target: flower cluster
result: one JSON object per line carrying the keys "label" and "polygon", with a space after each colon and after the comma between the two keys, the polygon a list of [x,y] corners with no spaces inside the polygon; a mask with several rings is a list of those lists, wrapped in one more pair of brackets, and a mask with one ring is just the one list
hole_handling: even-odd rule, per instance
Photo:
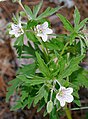
{"label": "flower cluster", "polygon": [[[37,25],[34,29],[35,32],[38,37],[41,37],[44,42],[45,42],[49,39],[48,35],[53,33],[53,30],[49,28],[48,27],[48,22],[44,22],[43,24],[39,25]],[[23,31],[21,23],[17,24],[17,25],[13,23],[11,25],[12,30],[8,33],[11,35],[14,35],[16,38],[23,34],[24,33],[24,29]]]}

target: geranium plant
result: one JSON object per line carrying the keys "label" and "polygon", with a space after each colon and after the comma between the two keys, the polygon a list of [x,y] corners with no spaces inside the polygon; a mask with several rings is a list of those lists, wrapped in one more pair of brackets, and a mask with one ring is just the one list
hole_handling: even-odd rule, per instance
{"label": "geranium plant", "polygon": [[[36,105],[38,113],[43,107],[45,110],[44,115],[45,117],[48,113],[50,117],[50,119],[59,119],[60,115],[62,114],[60,110],[61,110],[65,111],[68,118],[68,119],[72,119],[68,105],[72,102],[76,103],[76,105],[81,106],[79,98],[78,92],[81,86],[83,86],[88,87],[88,83],[87,70],[86,70],[80,66],[82,65],[80,65],[82,61],[86,55],[86,50],[88,46],[87,36],[88,35],[83,32],[86,27],[86,24],[88,20],[88,18],[87,18],[82,21],[80,21],[80,14],[77,8],[75,6],[74,17],[74,26],[63,16],[61,14],[57,14],[58,18],[60,18],[61,22],[62,22],[64,27],[68,32],[68,34],[54,34],[50,24],[50,22],[45,18],[53,14],[60,9],[61,9],[61,7],[53,8],[48,7],[44,12],[39,15],[40,14],[38,14],[41,8],[43,1],[41,1],[38,5],[34,6],[32,11],[28,6],[24,5],[22,5],[21,1],[18,1],[19,5],[20,4],[23,9],[24,10],[19,13],[19,15],[13,17],[13,23],[10,24],[9,34],[17,39],[16,40],[13,46],[17,49],[18,56],[20,59],[25,58],[32,59],[32,63],[30,64],[26,64],[21,66],[17,72],[16,78],[15,79],[10,81],[6,98],[7,103],[8,102],[11,95],[13,95],[14,91],[19,95],[15,105],[12,108],[12,110],[22,109],[26,106],[29,110],[32,104],[35,108]],[[25,40],[24,35],[27,39],[27,43],[25,44]]]}

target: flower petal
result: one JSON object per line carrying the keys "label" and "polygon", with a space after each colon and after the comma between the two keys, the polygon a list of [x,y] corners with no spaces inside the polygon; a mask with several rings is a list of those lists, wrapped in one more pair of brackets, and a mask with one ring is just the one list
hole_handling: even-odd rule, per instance
{"label": "flower petal", "polygon": [[65,105],[65,101],[63,97],[58,95],[60,94],[59,93],[56,95],[56,99],[60,101],[61,108],[62,107],[66,106]]}
{"label": "flower petal", "polygon": [[14,25],[13,22],[11,26],[13,30],[18,30],[19,28],[19,26],[15,24]]}
{"label": "flower petal", "polygon": [[48,22],[44,22],[42,25],[43,30],[44,29],[47,29],[48,27]]}
{"label": "flower petal", "polygon": [[16,38],[17,38],[22,34],[16,33],[18,34],[14,34]]}
{"label": "flower petal", "polygon": [[70,88],[67,88],[65,92],[68,94],[71,94],[73,92],[73,88],[69,87]]}
{"label": "flower petal", "polygon": [[14,30],[10,30],[12,31],[8,31],[10,32],[8,33],[12,35],[15,34]]}
{"label": "flower petal", "polygon": [[46,42],[48,40],[48,36],[46,34],[42,34],[42,36],[41,36],[43,41]]}
{"label": "flower petal", "polygon": [[74,99],[72,95],[64,95],[64,98],[66,102],[71,103]]}
{"label": "flower petal", "polygon": [[47,34],[52,34],[53,32],[53,30],[49,28],[48,27],[45,31],[44,29],[44,33]]}
{"label": "flower petal", "polygon": [[60,100],[60,104],[62,108],[63,107],[65,106],[65,100]]}

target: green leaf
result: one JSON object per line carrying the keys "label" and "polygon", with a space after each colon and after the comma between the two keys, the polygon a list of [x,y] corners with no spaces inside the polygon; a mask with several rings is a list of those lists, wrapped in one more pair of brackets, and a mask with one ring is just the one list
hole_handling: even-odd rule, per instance
{"label": "green leaf", "polygon": [[47,66],[44,61],[41,57],[39,53],[36,52],[36,55],[39,67],[40,71],[42,72],[44,76],[49,77],[50,76],[50,72]]}
{"label": "green leaf", "polygon": [[29,75],[34,75],[35,73],[36,68],[36,64],[34,63],[32,64],[24,65],[20,68],[18,69],[17,74],[31,76]]}
{"label": "green leaf", "polygon": [[23,47],[23,41],[24,35],[20,35],[22,36],[18,37],[14,44],[14,46],[16,49],[19,56],[21,56]]}
{"label": "green leaf", "polygon": [[22,35],[18,37],[14,44],[14,46],[23,46],[23,41],[24,35]]}
{"label": "green leaf", "polygon": [[25,81],[25,83],[26,83],[32,86],[36,85],[43,84],[45,81],[41,79],[40,80],[36,80],[36,77],[34,81],[33,79]]}
{"label": "green leaf", "polygon": [[60,9],[62,8],[60,7],[52,8],[48,7],[45,11],[36,18],[36,20],[39,20],[47,17],[53,14],[59,10]]}
{"label": "green leaf", "polygon": [[37,38],[36,37],[33,32],[26,32],[26,35],[29,41],[30,41],[30,40],[34,42],[38,42]]}
{"label": "green leaf", "polygon": [[33,12],[35,19],[43,3],[43,0],[41,0],[38,5],[34,6],[33,11]]}
{"label": "green leaf", "polygon": [[37,110],[37,112],[41,111],[42,109],[45,105],[45,104],[44,100],[41,100]]}
{"label": "green leaf", "polygon": [[74,29],[77,31],[78,31],[83,28],[88,20],[88,18],[85,18],[84,20],[80,22],[80,24]]}
{"label": "green leaf", "polygon": [[71,33],[69,37],[70,41],[70,45],[72,45],[73,42],[78,35],[76,32],[72,32],[74,33]]}
{"label": "green leaf", "polygon": [[45,45],[48,49],[53,50],[62,50],[64,46],[63,42],[59,41],[59,38],[57,38],[50,40],[50,41],[45,43]]}
{"label": "green leaf", "polygon": [[88,80],[87,76],[86,76],[81,73],[79,74],[78,75],[76,79],[74,79],[73,84],[80,86],[80,87],[83,86],[87,88],[88,88]]}
{"label": "green leaf", "polygon": [[84,42],[80,39],[80,45],[81,49],[80,47],[81,51],[81,55],[83,55],[85,52],[85,46]]}
{"label": "green leaf", "polygon": [[33,102],[34,98],[29,95],[28,98],[28,110],[30,108]]}
{"label": "green leaf", "polygon": [[27,13],[30,19],[33,19],[34,17],[34,16],[30,8],[26,5],[24,6]]}
{"label": "green leaf", "polygon": [[29,42],[27,47],[25,44],[22,49],[22,54],[31,55],[33,56],[31,57],[35,57],[35,51]]}
{"label": "green leaf", "polygon": [[34,107],[44,96],[45,88],[44,84],[37,93],[39,95],[35,96],[34,101]]}
{"label": "green leaf", "polygon": [[10,97],[14,92],[15,90],[18,86],[19,85],[22,83],[18,78],[14,78],[16,79],[10,81],[9,84],[12,85],[8,87],[7,90],[8,91],[6,95],[6,102],[8,102]]}
{"label": "green leaf", "polygon": [[75,71],[79,69],[79,66],[80,60],[81,62],[84,57],[84,55],[80,56],[78,56],[74,58],[71,59],[69,63],[69,64],[62,73],[62,76],[60,77],[67,78],[65,77],[69,76]]}
{"label": "green leaf", "polygon": [[21,101],[17,101],[16,104],[17,105],[14,105],[11,109],[12,112],[13,110],[16,111],[18,109],[22,108],[23,105],[22,105]]}
{"label": "green leaf", "polygon": [[59,17],[63,24],[66,30],[67,30],[71,32],[75,31],[74,30],[73,26],[71,24],[63,15],[59,14],[56,15]]}
{"label": "green leaf", "polygon": [[53,102],[50,100],[47,104],[47,112],[50,113],[52,111],[53,107]]}
{"label": "green leaf", "polygon": [[81,104],[80,100],[74,100],[73,102],[78,106],[79,106],[80,108]]}
{"label": "green leaf", "polygon": [[24,91],[22,91],[21,94],[21,101],[22,103],[25,99],[26,98],[28,97],[28,92]]}
{"label": "green leaf", "polygon": [[38,24],[37,21],[33,20],[31,20],[27,22],[27,29],[28,29],[32,28]]}
{"label": "green leaf", "polygon": [[74,16],[74,21],[75,27],[77,27],[80,21],[80,14],[77,8],[78,7],[75,7]]}

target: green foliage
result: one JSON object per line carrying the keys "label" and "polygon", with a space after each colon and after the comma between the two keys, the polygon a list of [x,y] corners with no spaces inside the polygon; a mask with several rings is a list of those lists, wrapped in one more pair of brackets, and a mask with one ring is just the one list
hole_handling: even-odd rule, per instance
{"label": "green foliage", "polygon": [[45,86],[43,85],[37,93],[37,95],[35,96],[34,103],[34,107],[44,96]]}
{"label": "green foliage", "polygon": [[[20,4],[24,11],[20,12],[20,14],[22,18],[26,15],[28,19],[29,20],[25,22],[27,23],[22,23],[22,29],[24,32],[24,34],[19,36],[16,40],[15,44],[14,45],[16,48],[18,55],[19,58],[27,59],[31,59],[33,61],[28,64],[23,65],[18,69],[16,78],[13,80],[9,82],[8,93],[7,91],[6,100],[8,102],[10,98],[14,93],[15,92],[19,98],[16,100],[16,104],[12,107],[12,110],[22,109],[26,107],[29,109],[31,105],[36,106],[37,104],[37,112],[41,111],[44,107],[45,110],[44,115],[45,117],[49,112],[50,119],[57,119],[61,114],[60,110],[62,110],[60,103],[56,98],[57,93],[60,91],[60,87],[63,86],[67,88],[69,87],[73,88],[73,93],[71,94],[75,97],[73,102],[79,106],[81,106],[78,92],[81,86],[82,87],[88,87],[88,71],[84,70],[81,66],[80,64],[84,58],[85,56],[86,50],[88,46],[88,42],[86,40],[87,37],[85,33],[83,33],[84,26],[85,26],[88,20],[88,18],[85,18],[82,22],[80,19],[80,14],[77,8],[75,6],[74,17],[74,27],[63,15],[59,14],[57,16],[59,17],[65,28],[68,32],[68,34],[51,34],[52,38],[45,42],[44,41],[40,35],[45,36],[45,34],[48,39],[47,29],[49,30],[50,24],[51,23],[47,20],[45,18],[53,14],[58,11],[61,7],[53,8],[48,7],[44,12],[39,15],[39,12],[42,6],[43,2],[42,0],[41,1],[38,5],[34,6],[32,11],[28,6],[23,7],[21,3]],[[21,19],[18,14],[17,19],[15,16],[14,19],[14,23],[17,24]],[[48,25],[44,26],[47,27],[42,29],[41,24],[45,23],[43,22],[48,22]],[[28,41],[27,40],[27,44],[24,44],[24,36],[26,36]],[[40,25],[40,29],[35,28],[38,25]],[[20,32],[18,28],[20,27],[18,25],[17,27],[18,31]]]}
{"label": "green foliage", "polygon": [[22,35],[19,37],[18,38],[15,42],[14,45],[16,49],[19,56],[21,56],[22,52],[23,44],[23,40],[24,36]]}
{"label": "green foliage", "polygon": [[13,94],[16,89],[22,82],[17,78],[13,80],[8,83],[12,86],[9,86],[7,90],[8,92],[6,96],[6,102],[8,102],[11,95],[13,95]]}
{"label": "green foliage", "polygon": [[71,59],[66,67],[67,68],[62,67],[64,68],[59,77],[58,76],[58,80],[60,78],[67,78],[65,77],[69,76],[75,71],[79,69],[79,65],[80,61],[85,57],[83,56],[77,56],[79,57],[75,57]]}
{"label": "green foliage", "polygon": [[32,64],[24,65],[20,68],[18,70],[17,74],[31,76],[29,75],[34,75],[35,73],[36,68],[36,64],[34,63]]}
{"label": "green foliage", "polygon": [[71,31],[69,32],[73,32],[73,30],[74,30],[72,25],[71,24],[63,15],[59,14],[57,16],[59,17],[63,24],[66,30]]}
{"label": "green foliage", "polygon": [[74,23],[75,27],[77,27],[80,21],[80,14],[77,8],[75,6],[74,17]]}
{"label": "green foliage", "polygon": [[39,67],[40,71],[42,72],[45,77],[49,77],[50,76],[50,72],[47,66],[44,62],[40,55],[38,55],[40,54],[36,52],[36,55]]}
{"label": "green foliage", "polygon": [[25,9],[28,15],[29,19],[36,20],[40,20],[49,16],[53,14],[59,10],[60,9],[62,8],[60,7],[52,8],[48,7],[43,13],[38,16],[37,16],[40,9],[42,5],[43,1],[41,0],[41,2],[37,5],[33,7],[33,13],[32,10],[26,5],[25,4]]}

